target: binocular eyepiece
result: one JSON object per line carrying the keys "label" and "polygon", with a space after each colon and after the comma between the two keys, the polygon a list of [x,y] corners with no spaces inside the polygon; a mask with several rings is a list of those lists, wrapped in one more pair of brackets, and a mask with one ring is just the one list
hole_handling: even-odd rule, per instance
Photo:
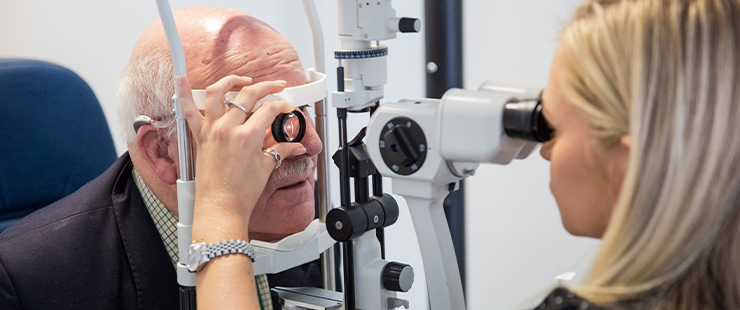
{"label": "binocular eyepiece", "polygon": [[549,141],[552,137],[552,129],[542,113],[542,102],[541,98],[534,99],[512,100],[506,103],[504,107],[503,120],[504,131],[509,137],[541,143]]}

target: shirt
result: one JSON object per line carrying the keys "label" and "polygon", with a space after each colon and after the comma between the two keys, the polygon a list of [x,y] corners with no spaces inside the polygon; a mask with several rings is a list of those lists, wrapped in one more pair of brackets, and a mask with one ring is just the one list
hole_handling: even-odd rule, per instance
{"label": "shirt", "polygon": [[[134,167],[133,171],[134,181],[140,193],[146,207],[153,220],[171,260],[174,268],[179,261],[179,248],[177,240],[177,229],[178,217],[168,210],[152,192],[145,183]],[[262,310],[272,310],[273,308],[269,285],[266,275],[256,275],[255,281],[259,298],[260,306]]]}

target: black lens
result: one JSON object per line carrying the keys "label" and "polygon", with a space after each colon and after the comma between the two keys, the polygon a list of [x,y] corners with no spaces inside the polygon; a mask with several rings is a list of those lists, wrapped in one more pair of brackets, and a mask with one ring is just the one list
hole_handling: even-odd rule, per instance
{"label": "black lens", "polygon": [[552,136],[552,131],[547,121],[542,113],[542,108],[541,99],[513,100],[507,103],[504,108],[503,124],[505,132],[508,136],[525,140],[542,143],[550,140]]}
{"label": "black lens", "polygon": [[300,142],[305,135],[306,127],[306,123],[305,118],[301,112],[297,110],[288,113],[284,113],[277,116],[271,127],[272,135],[277,142]]}
{"label": "black lens", "polygon": [[549,141],[552,137],[552,129],[542,112],[542,106],[541,99],[538,103],[533,115],[534,118],[532,122],[532,131],[534,140],[541,143]]}

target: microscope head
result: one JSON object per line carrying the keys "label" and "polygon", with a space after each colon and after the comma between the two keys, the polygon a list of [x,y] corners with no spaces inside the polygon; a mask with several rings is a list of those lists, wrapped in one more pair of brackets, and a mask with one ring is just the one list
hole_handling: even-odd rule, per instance
{"label": "microscope head", "polygon": [[540,89],[512,86],[487,81],[476,91],[453,89],[447,91],[441,100],[434,99],[404,100],[394,103],[385,103],[375,111],[368,127],[368,150],[379,171],[383,176],[439,183],[451,183],[473,174],[480,163],[508,164],[514,159],[523,159],[530,155],[539,143],[549,140],[552,131],[541,113]]}

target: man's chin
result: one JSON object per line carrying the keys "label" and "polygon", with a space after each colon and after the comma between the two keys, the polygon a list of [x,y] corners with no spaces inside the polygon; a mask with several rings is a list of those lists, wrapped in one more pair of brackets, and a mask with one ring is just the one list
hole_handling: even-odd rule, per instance
{"label": "man's chin", "polygon": [[311,221],[310,220],[307,224],[302,226],[302,228],[284,232],[264,232],[250,231],[249,234],[250,239],[268,242],[276,242],[284,238],[296,233],[303,231],[308,225]]}
{"label": "man's chin", "polygon": [[265,242],[269,242],[273,243],[281,240],[284,238],[289,236],[293,234],[294,233],[288,234],[281,234],[265,233],[253,232],[255,233],[250,232],[250,239],[252,240],[256,240]]}
{"label": "man's chin", "polygon": [[312,201],[300,205],[291,210],[291,212],[280,217],[272,221],[267,221],[259,223],[251,223],[256,224],[251,226],[255,228],[250,230],[249,235],[250,239],[270,242],[274,242],[282,239],[288,236],[305,230],[315,217],[315,211]]}

